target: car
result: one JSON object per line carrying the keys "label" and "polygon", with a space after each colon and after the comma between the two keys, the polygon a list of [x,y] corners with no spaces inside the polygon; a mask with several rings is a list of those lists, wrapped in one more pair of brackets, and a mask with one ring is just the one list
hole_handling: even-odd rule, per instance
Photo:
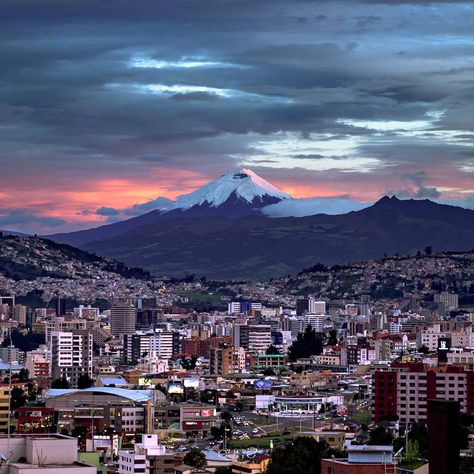
{"label": "car", "polygon": [[252,431],[253,434],[258,434],[259,433],[259,429],[258,428],[254,428]]}

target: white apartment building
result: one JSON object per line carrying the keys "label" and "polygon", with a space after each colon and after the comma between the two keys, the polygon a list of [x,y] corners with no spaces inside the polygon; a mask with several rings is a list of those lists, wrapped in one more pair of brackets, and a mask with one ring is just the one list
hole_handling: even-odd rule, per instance
{"label": "white apartment building", "polygon": [[158,438],[158,434],[143,434],[141,443],[136,443],[133,451],[127,451],[123,450],[119,451],[119,455],[118,474],[174,474],[174,465],[177,455],[167,451],[165,446],[159,444]]}
{"label": "white apartment building", "polygon": [[154,334],[150,339],[150,357],[157,359],[167,360],[173,357],[174,334],[170,331],[159,331]]}
{"label": "white apartment building", "polygon": [[308,313],[325,314],[326,312],[326,302],[324,301],[315,300],[313,297],[309,297],[308,300]]}
{"label": "white apartment building", "polygon": [[426,420],[427,412],[427,372],[402,372],[398,374],[397,385],[397,411],[400,422],[400,427],[408,423],[417,422],[421,420]]}
{"label": "white apartment building", "polygon": [[51,335],[49,349],[51,370],[51,374],[54,379],[65,377],[70,382],[72,387],[76,387],[79,376],[85,373],[92,378],[93,372],[93,337],[91,332],[79,330],[66,332],[58,331],[53,331]]}
{"label": "white apartment building", "polygon": [[247,350],[254,353],[263,353],[272,344],[271,331],[271,326],[265,324],[243,325],[236,324],[233,329],[233,345],[236,347],[242,347]]}
{"label": "white apartment building", "polygon": [[303,322],[304,328],[311,326],[314,331],[318,333],[323,332],[323,328],[324,314],[323,314],[306,313],[303,317]]}

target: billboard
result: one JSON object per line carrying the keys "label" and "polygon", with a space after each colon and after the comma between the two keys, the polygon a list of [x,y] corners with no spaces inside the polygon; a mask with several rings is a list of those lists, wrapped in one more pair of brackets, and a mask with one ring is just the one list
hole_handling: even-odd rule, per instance
{"label": "billboard", "polygon": [[180,394],[180,395],[184,394],[184,389],[183,385],[175,383],[169,383],[168,386],[168,394]]}
{"label": "billboard", "polygon": [[447,361],[447,355],[451,347],[451,339],[449,338],[438,338],[437,353],[438,351],[438,362],[446,363]]}
{"label": "billboard", "polygon": [[199,390],[200,383],[200,379],[196,377],[185,377],[183,381],[184,383],[184,387],[187,388]]}
{"label": "billboard", "polygon": [[254,388],[258,390],[270,390],[272,387],[272,382],[271,380],[259,379],[261,380],[256,380],[254,384]]}

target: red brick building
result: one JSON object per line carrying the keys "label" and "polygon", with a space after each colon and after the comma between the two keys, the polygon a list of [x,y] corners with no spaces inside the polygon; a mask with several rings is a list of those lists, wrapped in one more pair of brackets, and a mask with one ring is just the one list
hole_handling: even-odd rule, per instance
{"label": "red brick building", "polygon": [[420,363],[393,363],[390,369],[375,372],[373,378],[373,416],[376,423],[390,416],[396,415],[402,424],[427,420],[427,400],[438,400],[459,401],[462,412],[470,414],[474,412],[474,372],[455,366],[428,367]]}

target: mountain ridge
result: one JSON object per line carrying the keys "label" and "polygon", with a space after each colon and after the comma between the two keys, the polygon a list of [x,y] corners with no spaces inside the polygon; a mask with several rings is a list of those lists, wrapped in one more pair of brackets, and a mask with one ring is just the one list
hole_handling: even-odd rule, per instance
{"label": "mountain ridge", "polygon": [[178,198],[173,206],[163,210],[158,210],[115,224],[69,234],[57,234],[47,238],[77,246],[92,253],[117,259],[128,265],[142,267],[157,276],[181,276],[191,274],[217,279],[267,279],[297,272],[318,262],[331,265],[379,258],[386,254],[405,254],[431,246],[437,251],[449,250],[460,251],[474,247],[474,211],[455,206],[439,204],[429,200],[403,199],[385,196],[371,206],[339,215],[317,214],[301,217],[269,217],[260,212],[264,206],[292,198],[246,168],[227,173],[190,194]]}
{"label": "mountain ridge", "polygon": [[403,200],[384,200],[362,210],[340,215],[319,214],[305,217],[263,218],[256,216],[248,216],[233,220],[221,216],[174,219],[133,229],[127,233],[108,239],[87,244],[84,248],[102,255],[112,256],[128,264],[143,267],[153,274],[179,276],[192,273],[217,279],[247,279],[260,280],[297,272],[317,262],[328,264],[339,264],[379,258],[386,254],[405,254],[431,246],[437,251],[450,250],[465,250],[474,247],[474,211],[452,206],[437,204],[431,201]]}

